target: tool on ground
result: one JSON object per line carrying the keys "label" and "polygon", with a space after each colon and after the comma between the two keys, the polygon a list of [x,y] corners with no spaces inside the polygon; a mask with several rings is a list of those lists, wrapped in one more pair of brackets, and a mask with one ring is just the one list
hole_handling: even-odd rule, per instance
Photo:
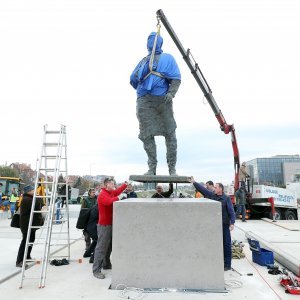
{"label": "tool on ground", "polygon": [[235,269],[233,268],[231,268],[232,270],[233,271],[240,275],[241,276],[253,276],[253,273],[243,273],[245,274],[241,273]]}
{"label": "tool on ground", "polygon": [[283,273],[279,270],[279,266],[277,265],[272,264],[268,264],[267,267],[269,269],[268,273],[272,275],[276,275],[281,274]]}
{"label": "tool on ground", "polygon": [[285,292],[288,293],[298,295],[300,295],[300,277],[295,276],[292,272],[290,272],[285,269],[284,268],[282,272],[283,274],[281,277],[280,284],[285,288]]}
{"label": "tool on ground", "polygon": [[244,244],[241,242],[239,242],[235,240],[233,241],[232,242],[232,257],[233,259],[237,259],[244,258],[245,256],[244,252],[243,254],[243,250]]}
{"label": "tool on ground", "polygon": [[[66,126],[61,125],[60,130],[54,131],[48,130],[48,125],[45,125],[42,146],[41,155],[37,165],[35,181],[35,186],[30,216],[21,276],[20,288],[23,288],[23,282],[25,278],[26,262],[36,261],[32,259],[26,260],[29,248],[36,244],[42,246],[42,255],[40,267],[40,276],[35,278],[29,279],[39,279],[39,288],[45,287],[47,268],[50,258],[54,256],[50,252],[50,246],[60,246],[67,250],[67,254],[58,256],[66,258],[70,261],[70,243],[69,220],[69,209],[68,205],[69,199],[67,175],[67,154],[66,131]],[[45,221],[42,226],[33,226],[33,215],[41,213]],[[29,241],[32,230],[36,230],[41,228],[39,238],[33,243]],[[46,209],[39,211],[34,210],[37,199],[42,200],[46,207]],[[66,208],[62,209],[57,203],[65,198]],[[44,190],[43,194],[39,193],[38,187],[43,184]],[[62,182],[58,180],[61,175],[66,178],[66,183]],[[53,231],[53,225],[59,225]],[[62,193],[62,187],[66,187]],[[43,175],[44,179],[41,178],[41,174]]]}

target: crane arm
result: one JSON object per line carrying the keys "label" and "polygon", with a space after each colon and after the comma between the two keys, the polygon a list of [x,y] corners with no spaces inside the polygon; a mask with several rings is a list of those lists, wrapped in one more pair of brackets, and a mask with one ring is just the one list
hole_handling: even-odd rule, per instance
{"label": "crane arm", "polygon": [[235,129],[233,125],[229,125],[226,121],[213,96],[210,88],[198,65],[194,59],[189,49],[185,50],[185,49],[178,38],[172,27],[168,21],[162,10],[161,9],[156,12],[158,21],[158,26],[160,21],[161,21],[183,57],[191,72],[202,91],[209,104],[215,115],[220,125],[221,130],[226,134],[231,133],[231,139],[233,151],[234,159],[235,178],[234,183],[235,190],[237,190],[239,185],[238,178],[238,173],[240,166],[239,152],[235,133]]}

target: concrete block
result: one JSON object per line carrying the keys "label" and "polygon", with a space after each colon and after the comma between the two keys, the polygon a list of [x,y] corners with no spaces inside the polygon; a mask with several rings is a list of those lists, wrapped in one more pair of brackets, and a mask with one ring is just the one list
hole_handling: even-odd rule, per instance
{"label": "concrete block", "polygon": [[124,284],[131,287],[146,288],[204,289],[215,290],[224,290],[224,273],[223,254],[221,204],[208,199],[172,198],[167,199],[143,198],[138,198],[115,202],[113,216],[112,288],[115,289],[118,284]]}

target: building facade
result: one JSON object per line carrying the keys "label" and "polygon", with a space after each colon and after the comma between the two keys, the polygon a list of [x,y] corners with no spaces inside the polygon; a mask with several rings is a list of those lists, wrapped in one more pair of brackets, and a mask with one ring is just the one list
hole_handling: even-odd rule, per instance
{"label": "building facade", "polygon": [[251,160],[247,162],[247,166],[254,184],[272,185],[281,187],[285,186],[287,182],[291,181],[291,179],[295,174],[299,173],[300,157],[299,155],[277,155],[272,157],[266,158],[258,158]]}

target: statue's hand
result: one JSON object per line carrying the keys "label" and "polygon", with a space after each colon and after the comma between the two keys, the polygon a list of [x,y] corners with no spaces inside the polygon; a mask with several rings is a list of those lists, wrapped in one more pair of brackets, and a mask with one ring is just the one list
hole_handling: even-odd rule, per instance
{"label": "statue's hand", "polygon": [[164,101],[165,99],[165,104],[173,103],[172,102],[173,97],[172,94],[168,93],[167,93],[165,96]]}

